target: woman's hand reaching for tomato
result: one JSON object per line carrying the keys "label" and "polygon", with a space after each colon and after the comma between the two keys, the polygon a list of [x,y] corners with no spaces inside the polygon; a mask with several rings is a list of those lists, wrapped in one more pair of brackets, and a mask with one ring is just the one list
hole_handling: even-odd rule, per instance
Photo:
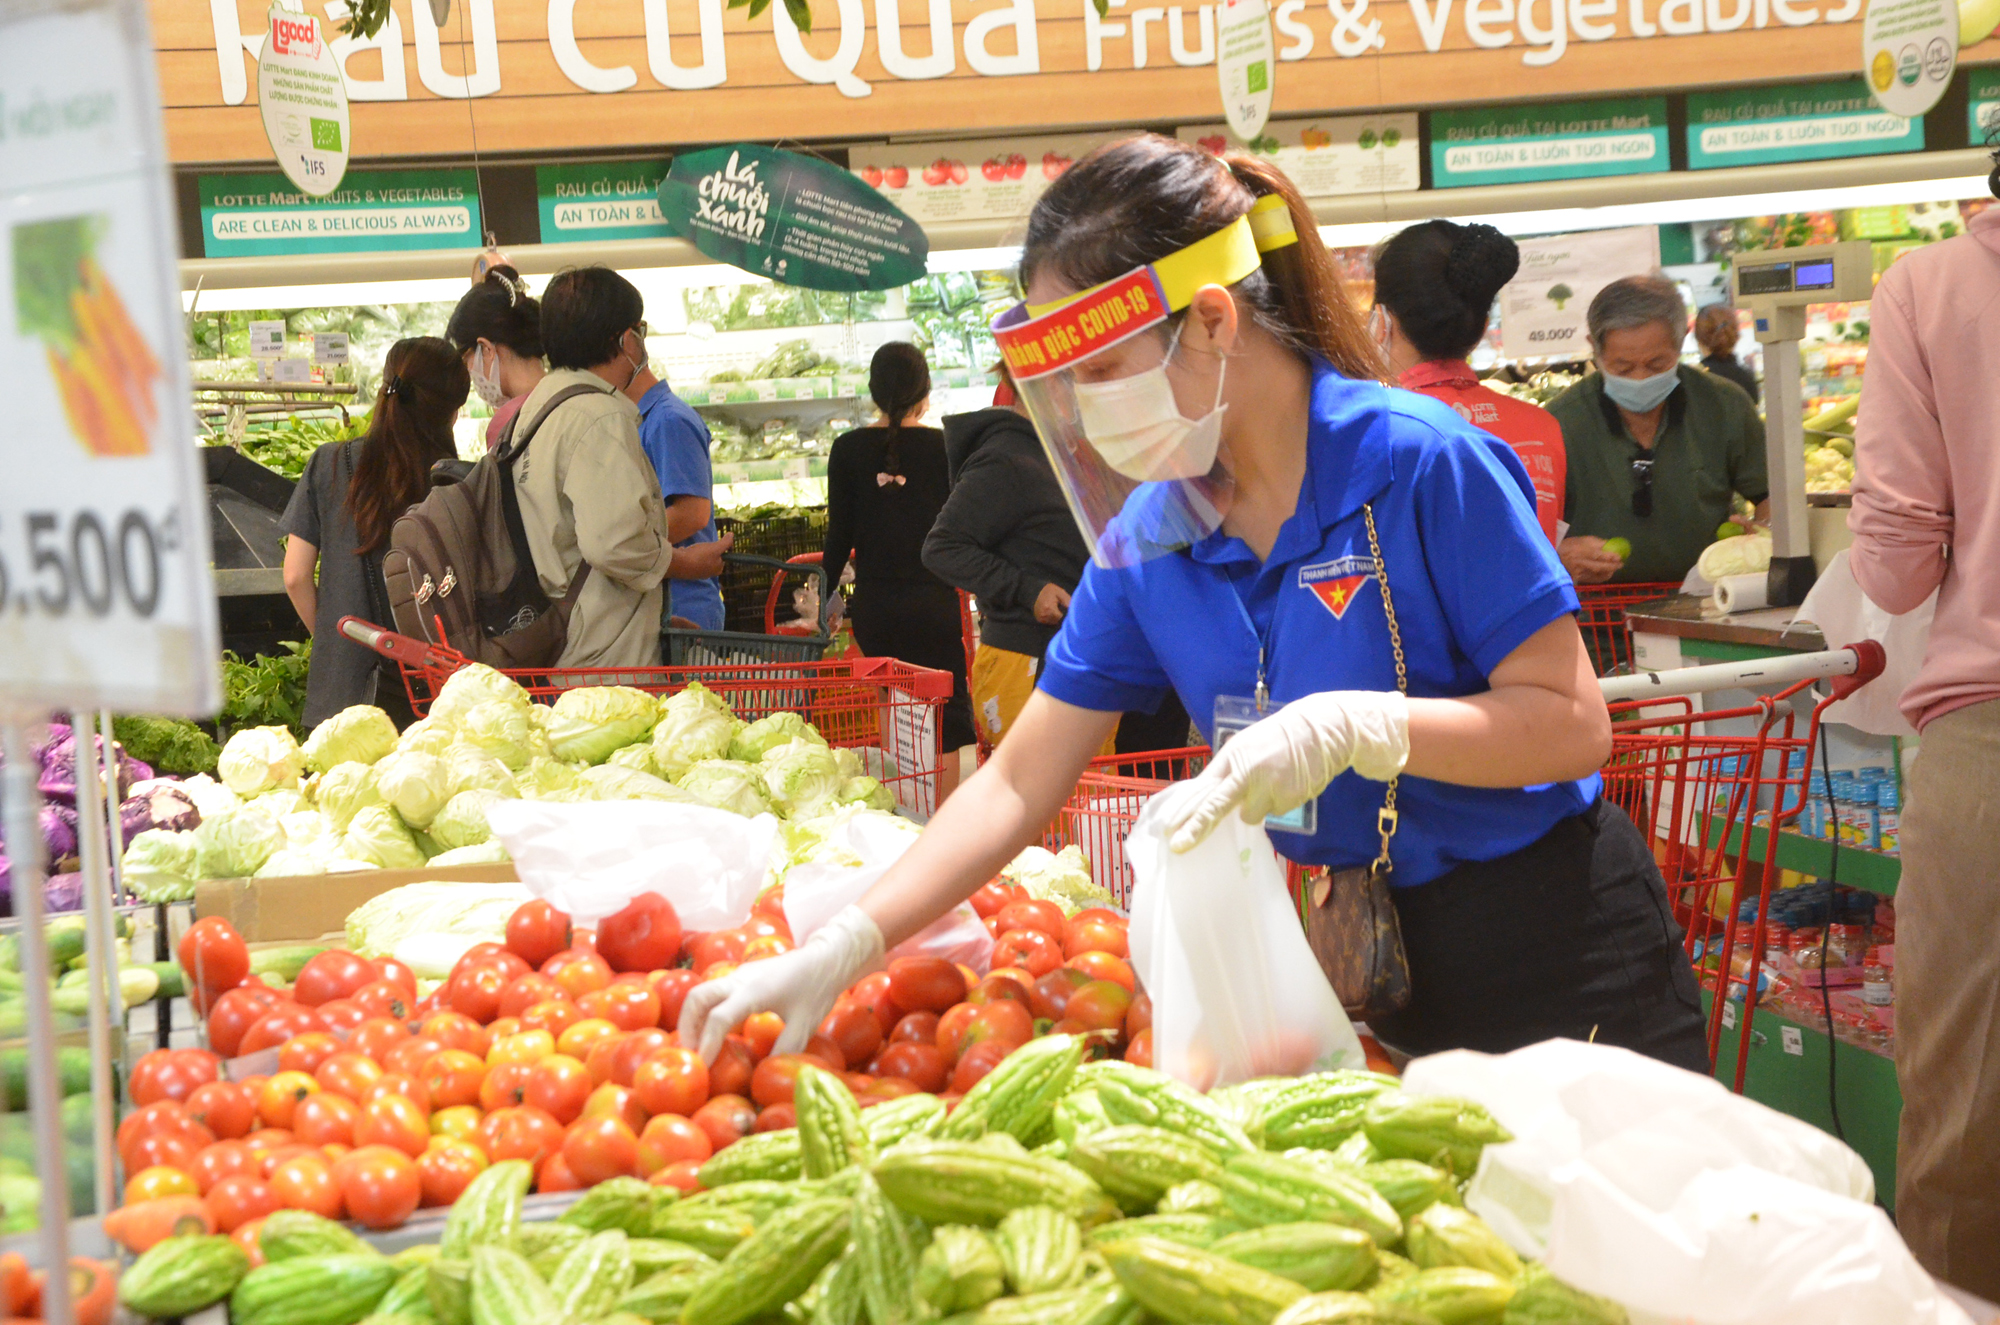
{"label": "woman's hand reaching for tomato", "polygon": [[877,923],[856,905],[838,912],[794,951],[741,966],[725,977],[695,986],[682,1006],[679,1032],[683,1043],[697,1046],[704,1062],[712,1065],[730,1030],[754,1013],[771,1010],[781,1017],[786,1027],[772,1048],[775,1054],[795,1053],[802,1049],[843,990],[884,962],[885,940]]}

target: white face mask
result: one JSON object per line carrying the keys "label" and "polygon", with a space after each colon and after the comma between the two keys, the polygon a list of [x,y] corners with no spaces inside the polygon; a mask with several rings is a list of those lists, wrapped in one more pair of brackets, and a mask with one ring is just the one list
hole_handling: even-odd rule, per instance
{"label": "white face mask", "polygon": [[[1163,360],[1160,365],[1130,376],[1097,383],[1078,382],[1073,386],[1079,418],[1088,442],[1117,474],[1141,482],[1207,477],[1214,466],[1225,407],[1221,402],[1226,357],[1219,372],[1215,406],[1199,420],[1182,416]],[[1180,342],[1178,328],[1166,359],[1171,359]]]}
{"label": "white face mask", "polygon": [[483,360],[488,348],[482,345],[475,349],[470,366],[471,385],[479,398],[490,407],[497,408],[504,402],[505,396],[498,378],[499,368],[497,350],[492,352],[493,360],[490,374]]}

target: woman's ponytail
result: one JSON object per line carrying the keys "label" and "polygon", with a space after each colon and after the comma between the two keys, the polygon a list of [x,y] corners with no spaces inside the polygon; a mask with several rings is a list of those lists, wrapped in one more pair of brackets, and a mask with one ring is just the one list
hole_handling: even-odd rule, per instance
{"label": "woman's ponytail", "polygon": [[884,474],[893,477],[900,475],[899,445],[903,423],[930,394],[931,388],[928,364],[922,352],[914,345],[904,342],[888,342],[878,348],[871,361],[869,385],[871,398],[884,416],[888,433],[884,450]]}

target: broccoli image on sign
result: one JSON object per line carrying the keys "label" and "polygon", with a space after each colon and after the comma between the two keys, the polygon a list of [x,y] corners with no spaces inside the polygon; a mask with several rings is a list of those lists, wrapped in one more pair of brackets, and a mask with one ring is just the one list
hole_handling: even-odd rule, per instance
{"label": "broccoli image on sign", "polygon": [[1564,309],[1568,301],[1575,297],[1574,291],[1566,283],[1558,283],[1550,288],[1545,296],[1554,303],[1558,310]]}

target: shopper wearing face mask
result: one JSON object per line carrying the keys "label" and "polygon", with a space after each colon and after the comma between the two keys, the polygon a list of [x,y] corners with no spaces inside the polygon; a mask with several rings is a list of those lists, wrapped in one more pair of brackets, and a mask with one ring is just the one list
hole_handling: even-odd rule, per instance
{"label": "shopper wearing face mask", "polygon": [[511,266],[501,264],[487,267],[470,292],[460,298],[446,327],[446,337],[461,355],[470,375],[473,393],[494,411],[485,433],[488,450],[494,446],[526,398],[546,374],[540,328],[540,304],[528,294],[526,284]]}
{"label": "shopper wearing face mask", "polygon": [[[1680,361],[1688,327],[1687,308],[1671,281],[1656,275],[1612,281],[1593,298],[1585,318],[1596,370],[1551,402],[1549,409],[1562,426],[1568,466],[1564,517],[1570,528],[1558,551],[1577,583],[1682,581],[1731,513],[1732,496],[1740,495],[1755,506],[1757,520],[1768,513],[1764,427],[1753,403],[1738,387]],[[1622,558],[1604,544],[1613,537],[1628,540],[1632,551]]]}
{"label": "shopper wearing face mask", "polygon": [[1697,1070],[1708,1068],[1695,982],[1646,841],[1600,791],[1611,726],[1576,625],[1577,593],[1534,518],[1529,478],[1511,449],[1435,400],[1390,388],[1304,202],[1270,163],[1149,135],[1114,143],[1079,161],[1042,195],[1029,219],[1020,269],[1028,301],[998,322],[995,333],[1093,556],[1015,729],[872,890],[789,953],[697,987],[682,1011],[681,1034],[712,1057],[729,1027],[763,1008],[784,1018],[780,1050],[802,1046],[841,989],[988,879],[1050,824],[1122,711],[1149,708],[1172,689],[1212,741],[1220,718],[1263,697],[1267,714],[1234,735],[1182,796],[1169,845],[1186,850],[1232,813],[1254,822],[1312,803],[1317,828],[1271,835],[1281,853],[1308,866],[1363,870],[1384,859],[1408,955],[1413,1001],[1370,1025],[1399,1050],[1508,1049],[1556,1035],[1618,1043]]}
{"label": "shopper wearing face mask", "polygon": [[1546,410],[1482,386],[1466,360],[1485,335],[1494,299],[1519,268],[1516,243],[1492,226],[1432,220],[1407,228],[1385,242],[1374,255],[1376,305],[1369,327],[1399,385],[1442,400],[1469,422],[1509,443],[1523,462],[1534,486],[1537,519],[1552,544],[1557,542],[1565,488],[1566,463],[1561,427]]}

